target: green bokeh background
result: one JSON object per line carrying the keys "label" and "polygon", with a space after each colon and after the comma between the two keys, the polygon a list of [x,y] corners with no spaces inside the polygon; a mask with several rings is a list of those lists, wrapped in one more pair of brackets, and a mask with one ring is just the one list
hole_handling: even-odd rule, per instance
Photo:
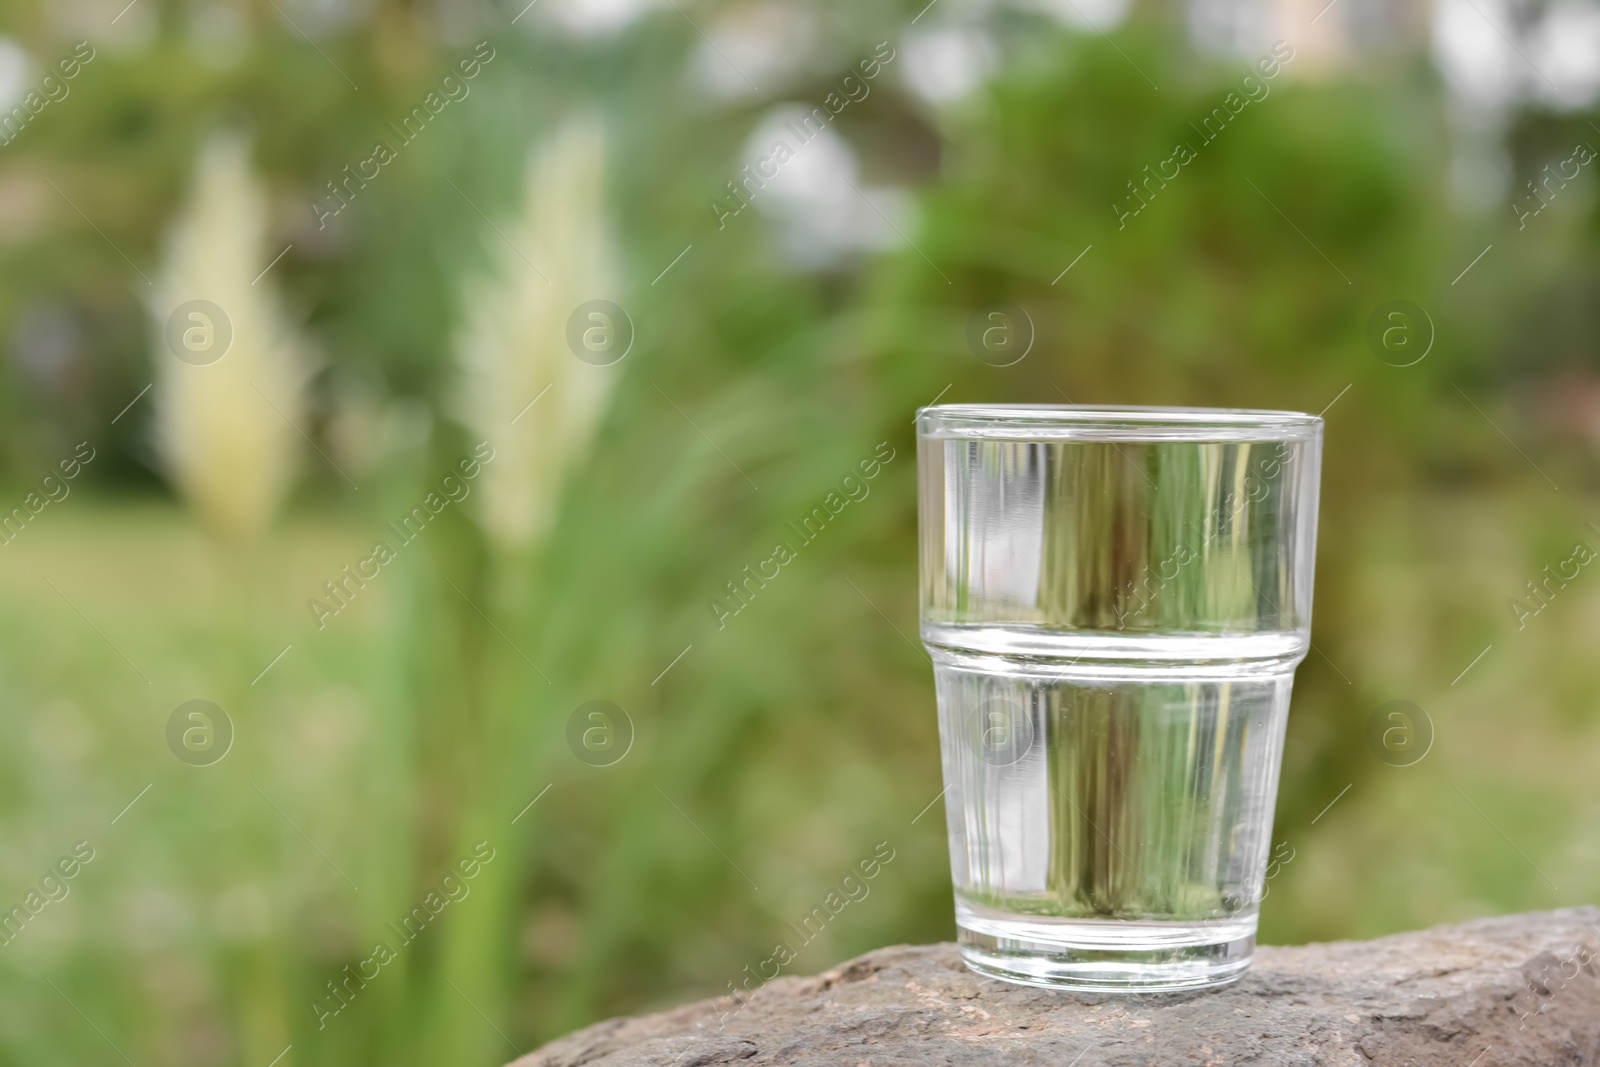
{"label": "green bokeh background", "polygon": [[[1450,101],[1423,48],[1296,63],[1123,228],[1110,205],[1237,84],[1251,61],[1196,52],[1174,7],[1144,2],[1107,38],[1016,7],[837,2],[805,6],[816,33],[801,65],[740,97],[708,95],[689,71],[706,59],[700,31],[749,14],[749,4],[663,5],[611,34],[573,35],[523,5],[368,3],[327,25],[309,4],[236,3],[226,48],[196,30],[210,5],[140,0],[131,12],[15,1],[0,16],[0,30],[45,63],[87,35],[99,57],[0,154],[0,477],[11,501],[84,439],[98,455],[71,491],[0,550],[0,905],[19,902],[78,840],[96,856],[0,955],[0,1064],[137,1063],[288,1064],[494,1064],[593,1020],[723,993],[881,841],[895,858],[787,969],[804,975],[881,944],[954,936],[942,816],[939,765],[930,668],[916,643],[914,410],[929,401],[1195,404],[1328,411],[1314,645],[1297,678],[1273,841],[1284,846],[1261,916],[1266,942],[1362,937],[1487,914],[1592,902],[1600,893],[1600,676],[1592,664],[1600,581],[1586,569],[1522,627],[1507,603],[1581,541],[1598,547],[1596,298],[1600,222],[1589,172],[1524,229],[1506,203],[1468,210],[1452,192]],[[528,149],[584,108],[601,117],[613,147],[606,195],[635,336],[589,451],[565,473],[557,521],[537,553],[497,561],[468,508],[453,508],[323,631],[309,623],[305,600],[468,450],[453,404],[462,286],[497,239],[477,212],[512,213]],[[304,429],[362,488],[305,448],[293,497],[265,538],[243,549],[211,540],[160,475],[148,398],[117,416],[153,377],[143,292],[205,133],[222,123],[249,128],[276,244],[293,246],[270,276],[321,355]],[[911,20],[983,28],[1002,60],[986,85],[939,109],[909,91],[898,59],[836,123],[870,187],[905,191],[895,246],[800,266],[760,209],[718,223],[706,204],[737,173],[751,128],[779,102],[819,102],[878,41],[903,42]],[[500,58],[323,234],[306,203],[481,38]],[[894,453],[871,489],[721,628],[707,602],[883,441]],[[322,1030],[313,1004],[482,837],[496,850],[466,899],[454,904]],[[1506,115],[1513,189],[1596,133],[1597,112],[1525,106]],[[171,710],[197,697],[223,706],[237,731],[227,758],[202,769],[175,760],[164,735]],[[1002,299],[1026,308],[1038,333],[1027,359],[1000,369],[976,360],[965,339],[975,309]],[[585,766],[565,741],[572,710],[600,698],[626,709],[635,740],[615,766]],[[1367,717],[1394,698],[1427,710],[1435,740],[1420,764],[1388,766],[1366,744]],[[1368,317],[1395,298],[1426,308],[1435,337],[1427,359],[1394,368],[1368,347]],[[386,417],[414,428],[398,438],[371,429]]]}

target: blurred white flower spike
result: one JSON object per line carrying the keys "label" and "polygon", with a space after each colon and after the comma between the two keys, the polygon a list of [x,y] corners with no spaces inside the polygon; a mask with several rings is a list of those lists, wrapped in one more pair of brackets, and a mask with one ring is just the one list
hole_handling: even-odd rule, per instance
{"label": "blurred white flower spike", "polygon": [[265,530],[290,486],[301,432],[308,361],[303,341],[281,310],[265,268],[282,252],[267,245],[269,221],[265,194],[250,172],[248,139],[236,133],[222,132],[210,135],[201,146],[189,196],[168,234],[164,263],[150,302],[152,356],[155,366],[156,444],[169,478],[203,522],[222,541],[247,541]]}
{"label": "blurred white flower spike", "polygon": [[615,295],[615,276],[605,211],[606,151],[604,128],[595,116],[574,117],[529,155],[518,215],[483,232],[491,269],[470,283],[464,298],[465,318],[456,346],[463,377],[460,417],[474,435],[496,447],[496,462],[483,471],[478,515],[489,538],[502,552],[531,549],[551,525],[564,478],[583,458],[634,336],[626,311],[608,299]]}

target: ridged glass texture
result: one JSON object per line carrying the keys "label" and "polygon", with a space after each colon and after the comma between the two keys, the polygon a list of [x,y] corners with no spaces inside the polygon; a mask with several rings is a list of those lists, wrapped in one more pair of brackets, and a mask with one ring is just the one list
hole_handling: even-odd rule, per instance
{"label": "ridged glass texture", "polygon": [[1249,966],[1293,671],[1308,649],[1321,436],[1320,419],[1290,412],[951,406],[924,409],[919,415],[921,629],[935,667],[958,928],[969,965],[1009,980],[1102,989],[1171,989],[1228,982]]}

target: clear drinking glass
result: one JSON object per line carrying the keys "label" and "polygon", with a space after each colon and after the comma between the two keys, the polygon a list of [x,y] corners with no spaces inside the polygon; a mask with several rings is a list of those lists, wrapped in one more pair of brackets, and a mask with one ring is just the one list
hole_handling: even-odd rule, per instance
{"label": "clear drinking glass", "polygon": [[1216,985],[1241,976],[1253,952],[1293,672],[1309,645],[1322,420],[1292,411],[945,405],[921,409],[918,419],[921,635],[934,662],[959,941],[970,968],[1015,983],[1106,990],[1166,990]]}

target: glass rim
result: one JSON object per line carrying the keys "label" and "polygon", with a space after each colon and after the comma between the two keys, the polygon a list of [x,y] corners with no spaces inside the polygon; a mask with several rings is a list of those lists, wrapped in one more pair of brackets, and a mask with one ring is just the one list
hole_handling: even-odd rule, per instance
{"label": "glass rim", "polygon": [[1036,404],[945,404],[918,408],[917,416],[918,437],[937,439],[983,438],[1009,440],[1067,439],[1113,441],[1282,441],[1315,439],[1322,434],[1323,421],[1321,416],[1286,410],[1115,405]]}

